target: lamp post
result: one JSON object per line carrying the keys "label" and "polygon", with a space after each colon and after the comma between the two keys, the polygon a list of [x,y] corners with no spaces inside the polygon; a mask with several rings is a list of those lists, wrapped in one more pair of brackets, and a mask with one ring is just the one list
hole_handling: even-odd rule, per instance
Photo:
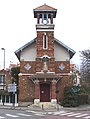
{"label": "lamp post", "polygon": [[[4,91],[5,81],[5,48],[2,48],[0,49],[4,51],[4,55],[3,66],[4,70],[3,83],[3,89]],[[4,104],[4,94],[3,96],[3,106]]]}

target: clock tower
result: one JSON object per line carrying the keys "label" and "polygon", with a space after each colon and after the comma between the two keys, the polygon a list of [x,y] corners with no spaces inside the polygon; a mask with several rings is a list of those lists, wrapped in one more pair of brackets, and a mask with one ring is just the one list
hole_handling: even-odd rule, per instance
{"label": "clock tower", "polygon": [[[32,11],[34,11],[34,18],[37,18],[36,30],[37,32],[37,42],[36,40],[37,44],[36,46],[37,54],[37,59],[36,57],[37,64],[41,63],[42,61],[42,70],[40,65],[35,66],[37,67],[36,70],[37,71],[45,70],[46,72],[50,71],[51,72],[55,72],[55,68],[54,63],[55,65],[54,61],[55,63],[54,52],[54,28],[53,19],[56,17],[57,9],[56,9],[45,4],[41,6],[36,8]],[[52,68],[50,65],[52,61],[53,65]]]}

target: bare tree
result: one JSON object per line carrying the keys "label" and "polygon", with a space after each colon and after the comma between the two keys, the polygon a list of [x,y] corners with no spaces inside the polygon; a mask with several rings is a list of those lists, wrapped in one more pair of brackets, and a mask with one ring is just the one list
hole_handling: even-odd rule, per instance
{"label": "bare tree", "polygon": [[81,80],[85,82],[84,83],[88,85],[89,87],[90,85],[90,50],[88,49],[89,50],[85,50],[80,52],[81,54]]}

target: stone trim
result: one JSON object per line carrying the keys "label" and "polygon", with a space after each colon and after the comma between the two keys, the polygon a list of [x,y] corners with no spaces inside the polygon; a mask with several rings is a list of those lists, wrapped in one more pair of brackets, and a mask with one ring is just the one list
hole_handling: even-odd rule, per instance
{"label": "stone trim", "polygon": [[34,99],[34,104],[39,104],[40,103],[40,99]]}
{"label": "stone trim", "polygon": [[51,103],[53,104],[57,104],[57,99],[51,99]]}
{"label": "stone trim", "polygon": [[39,29],[36,31],[55,31],[52,29]]}

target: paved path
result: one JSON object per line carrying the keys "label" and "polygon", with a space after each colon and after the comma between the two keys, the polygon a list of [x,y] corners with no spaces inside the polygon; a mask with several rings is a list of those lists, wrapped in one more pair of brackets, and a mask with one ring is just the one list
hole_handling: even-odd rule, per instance
{"label": "paved path", "polygon": [[28,110],[28,108],[25,110],[18,110],[14,109],[16,110],[12,109],[14,110],[8,109],[10,110],[4,109],[0,109],[0,119],[2,118],[3,119],[3,118],[8,119],[14,119],[12,118],[16,119],[14,118],[21,119],[34,119],[32,118],[37,119],[43,119],[44,116],[44,119],[48,119],[52,118],[53,119],[60,119],[58,118],[63,119],[78,119],[76,118],[81,119],[90,119],[90,111],[84,111],[78,110],[80,111],[70,110],[64,110],[54,111],[56,110],[52,111],[43,111],[45,110],[41,111],[38,111]]}
{"label": "paved path", "polygon": [[[89,110],[90,112],[90,105],[80,105],[82,106],[70,108],[66,107],[60,107],[59,109],[53,108],[55,109],[49,108],[44,108],[44,111],[53,111],[64,110],[74,110],[72,111],[80,110],[84,110],[88,111]],[[0,109],[10,109],[23,110],[30,110],[39,111],[43,111],[40,107],[20,107],[6,106],[0,105]]]}

